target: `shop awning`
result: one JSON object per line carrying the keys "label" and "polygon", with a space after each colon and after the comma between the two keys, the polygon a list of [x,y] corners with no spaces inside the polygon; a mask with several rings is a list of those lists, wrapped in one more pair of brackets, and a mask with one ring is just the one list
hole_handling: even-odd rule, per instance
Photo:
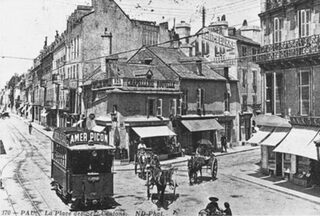
{"label": "shop awning", "polygon": [[285,127],[290,128],[291,126],[288,119],[285,119],[275,115],[267,115],[261,114],[256,116],[252,119],[255,121],[256,125],[264,126],[275,127]]}
{"label": "shop awning", "polygon": [[132,127],[132,129],[141,137],[139,138],[157,137],[169,136],[173,136],[177,135],[166,126],[151,126],[149,127]]}
{"label": "shop awning", "polygon": [[196,120],[182,120],[181,123],[191,132],[203,131],[218,130],[224,130],[224,128],[214,119],[198,119]]}
{"label": "shop awning", "polygon": [[261,127],[257,132],[253,134],[253,135],[250,139],[246,141],[247,143],[258,144],[259,144],[271,134],[274,129],[273,127]]}
{"label": "shop awning", "polygon": [[319,141],[320,137],[320,131],[319,131],[315,138],[302,149],[300,156],[303,156],[311,159],[318,160],[317,151],[317,149],[315,145],[314,141]]}
{"label": "shop awning", "polygon": [[[312,157],[313,155],[312,150],[313,152],[312,145],[314,146],[313,141],[316,137],[319,131],[319,128],[313,127],[298,126],[294,126],[286,137],[274,150],[276,152],[286,153],[296,155],[307,157]],[[314,147],[314,154],[316,154],[316,150]]]}
{"label": "shop awning", "polygon": [[95,125],[91,130],[97,132],[101,132],[107,127],[103,126]]}
{"label": "shop awning", "polygon": [[291,128],[287,128],[279,127],[275,129],[266,139],[261,142],[261,145],[272,146],[277,146],[286,136],[289,133],[290,129]]}

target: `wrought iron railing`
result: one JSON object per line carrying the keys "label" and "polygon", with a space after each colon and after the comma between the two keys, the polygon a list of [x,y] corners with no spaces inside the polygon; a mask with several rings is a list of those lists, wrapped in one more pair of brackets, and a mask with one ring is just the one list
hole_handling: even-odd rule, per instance
{"label": "wrought iron railing", "polygon": [[94,81],[92,84],[92,90],[100,90],[109,88],[122,87],[126,87],[130,89],[138,89],[142,90],[143,89],[164,90],[177,90],[179,89],[179,85],[177,81],[165,80],[156,80],[140,78],[108,78],[110,79],[98,80]]}
{"label": "wrought iron railing", "polygon": [[267,45],[266,45],[260,48],[260,52],[257,56],[257,63],[262,63],[270,61],[287,59],[292,58],[300,57],[308,55],[320,54],[320,35],[312,35],[312,36],[300,38],[292,40],[284,41],[284,42]]}

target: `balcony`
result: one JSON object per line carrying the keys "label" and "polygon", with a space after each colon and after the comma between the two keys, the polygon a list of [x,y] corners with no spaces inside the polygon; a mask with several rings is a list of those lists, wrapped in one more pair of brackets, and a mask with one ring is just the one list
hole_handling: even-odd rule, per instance
{"label": "balcony", "polygon": [[291,2],[290,1],[290,0],[267,0],[266,3],[266,10],[270,10],[275,9],[286,5]]}
{"label": "balcony", "polygon": [[104,90],[116,88],[120,88],[126,90],[147,90],[168,91],[175,91],[179,90],[179,84],[177,81],[163,80],[155,80],[136,78],[108,78],[110,79],[98,80],[93,82],[92,85],[92,90]]}
{"label": "balcony", "polygon": [[260,52],[257,56],[257,63],[261,65],[266,64],[278,63],[282,63],[292,65],[297,64],[297,60],[308,61],[308,63],[316,63],[319,61],[320,51],[320,35],[312,35],[312,36],[286,41],[279,43],[274,44],[266,45],[260,48]]}

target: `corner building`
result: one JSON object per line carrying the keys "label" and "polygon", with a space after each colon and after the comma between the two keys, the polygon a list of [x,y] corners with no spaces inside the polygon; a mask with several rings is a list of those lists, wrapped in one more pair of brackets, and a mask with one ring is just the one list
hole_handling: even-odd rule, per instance
{"label": "corner building", "polygon": [[262,10],[260,16],[263,34],[261,49],[257,57],[257,62],[260,66],[262,70],[263,80],[264,85],[263,92],[264,97],[263,112],[268,114],[275,115],[289,119],[292,126],[290,130],[286,131],[280,130],[275,127],[271,130],[270,138],[274,133],[281,136],[276,139],[272,140],[265,145],[261,144],[262,154],[262,168],[264,171],[288,178],[288,180],[300,185],[309,186],[313,184],[320,184],[320,168],[319,159],[314,141],[319,140],[320,120],[319,122],[320,110],[320,86],[317,84],[320,79],[320,19],[320,6],[318,1],[296,0],[261,0]]}

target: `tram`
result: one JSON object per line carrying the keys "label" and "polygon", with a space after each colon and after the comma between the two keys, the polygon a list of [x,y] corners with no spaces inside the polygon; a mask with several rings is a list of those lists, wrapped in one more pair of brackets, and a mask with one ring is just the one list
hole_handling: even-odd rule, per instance
{"label": "tram", "polygon": [[54,130],[52,142],[51,176],[52,180],[51,185],[58,195],[67,203],[71,203],[71,209],[78,208],[82,206],[97,205],[104,206],[108,205],[108,201],[111,196],[113,196],[113,166],[114,152],[115,148],[107,143],[108,138],[106,134],[86,130],[82,128],[58,128]]}

